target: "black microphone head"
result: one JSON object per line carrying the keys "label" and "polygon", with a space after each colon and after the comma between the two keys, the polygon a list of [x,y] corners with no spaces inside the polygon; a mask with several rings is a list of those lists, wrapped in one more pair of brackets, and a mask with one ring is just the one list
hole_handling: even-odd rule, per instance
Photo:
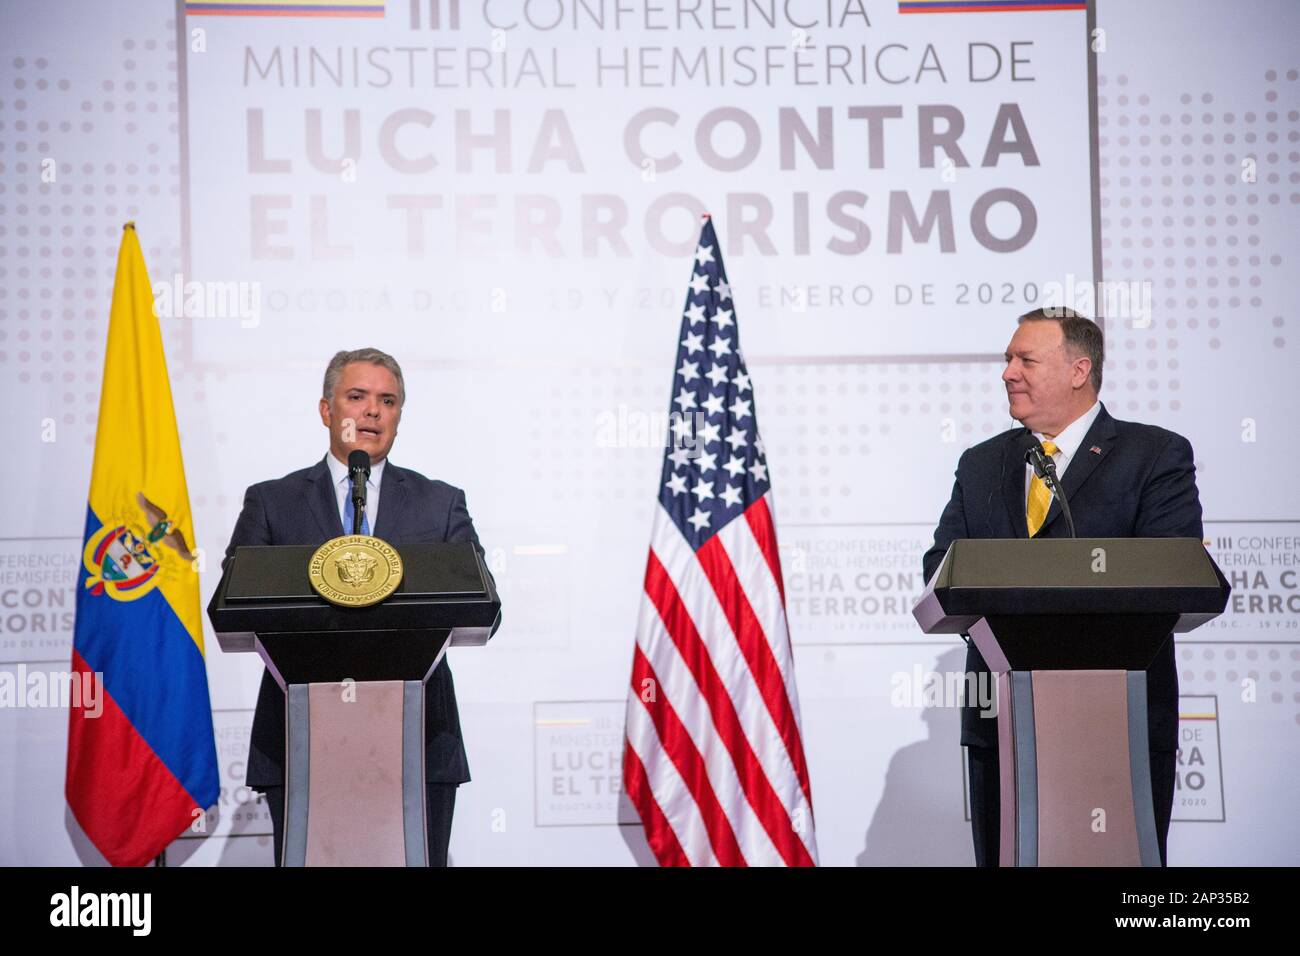
{"label": "black microphone head", "polygon": [[1033,456],[1036,449],[1041,452],[1041,446],[1038,440],[1031,431],[1026,430],[1023,435],[1019,436],[1018,443],[1022,459],[1033,465]]}
{"label": "black microphone head", "polygon": [[1023,458],[1033,468],[1036,475],[1043,480],[1049,480],[1049,474],[1054,473],[1054,463],[1051,457],[1047,455],[1041,444],[1031,432],[1021,437],[1021,446],[1023,450]]}
{"label": "black microphone head", "polygon": [[370,474],[370,456],[366,451],[358,449],[351,452],[348,459],[348,465],[350,473],[354,473],[359,472],[368,478]]}

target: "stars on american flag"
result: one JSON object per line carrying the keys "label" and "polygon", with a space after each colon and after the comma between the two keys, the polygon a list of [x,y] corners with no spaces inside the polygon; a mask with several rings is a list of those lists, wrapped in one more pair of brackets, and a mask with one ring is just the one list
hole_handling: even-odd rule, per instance
{"label": "stars on american flag", "polygon": [[713,230],[706,228],[706,236],[697,247],[682,320],[678,364],[673,383],[671,448],[665,455],[660,500],[686,538],[697,548],[768,490],[769,482],[763,446],[758,439],[750,377],[741,353],[731,291],[715,241],[707,241]]}

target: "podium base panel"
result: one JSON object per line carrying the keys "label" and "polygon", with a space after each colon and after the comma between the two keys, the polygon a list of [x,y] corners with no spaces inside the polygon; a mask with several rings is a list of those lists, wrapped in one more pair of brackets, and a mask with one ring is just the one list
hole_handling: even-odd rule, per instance
{"label": "podium base panel", "polygon": [[286,695],[287,758],[285,827],[283,858],[284,866],[424,866],[428,865],[423,750],[424,683],[394,680],[342,683],[289,684]]}
{"label": "podium base panel", "polygon": [[1007,671],[998,675],[999,749],[1001,779],[1000,864],[1006,866],[1160,866],[1151,786],[1145,672],[1114,670]]}

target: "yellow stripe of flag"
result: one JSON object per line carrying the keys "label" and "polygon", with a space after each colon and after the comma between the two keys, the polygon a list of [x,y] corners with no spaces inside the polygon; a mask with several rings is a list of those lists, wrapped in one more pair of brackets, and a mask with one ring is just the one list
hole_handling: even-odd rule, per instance
{"label": "yellow stripe of flag", "polygon": [[[126,223],[119,251],[110,318],[89,501],[90,506],[102,523],[131,521],[149,528],[140,495],[170,519],[192,553],[195,548],[194,529],[159,321],[154,310],[154,297],[134,223]],[[202,653],[204,646],[200,607],[199,575],[194,563],[170,552],[159,571],[159,589]]]}

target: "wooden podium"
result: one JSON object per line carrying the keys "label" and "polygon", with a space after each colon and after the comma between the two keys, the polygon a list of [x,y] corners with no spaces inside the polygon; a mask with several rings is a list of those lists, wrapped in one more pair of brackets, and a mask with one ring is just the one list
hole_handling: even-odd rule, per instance
{"label": "wooden podium", "polygon": [[286,764],[283,862],[285,866],[427,866],[425,755],[425,683],[450,644],[485,644],[499,623],[500,605],[493,583],[472,543],[405,544],[396,548],[405,567],[402,582],[384,602],[365,608],[338,607],[325,601],[310,585],[307,568],[315,547],[285,546],[240,547],[234,553],[207,610],[224,652],[257,652],[285,692]]}
{"label": "wooden podium", "polygon": [[1146,671],[1171,633],[1187,632],[1221,614],[1231,588],[1199,539],[966,539],[954,541],[912,612],[925,634],[968,633],[996,678],[1001,810],[999,859],[1002,866],[1071,865],[1160,866],[1149,764]]}

